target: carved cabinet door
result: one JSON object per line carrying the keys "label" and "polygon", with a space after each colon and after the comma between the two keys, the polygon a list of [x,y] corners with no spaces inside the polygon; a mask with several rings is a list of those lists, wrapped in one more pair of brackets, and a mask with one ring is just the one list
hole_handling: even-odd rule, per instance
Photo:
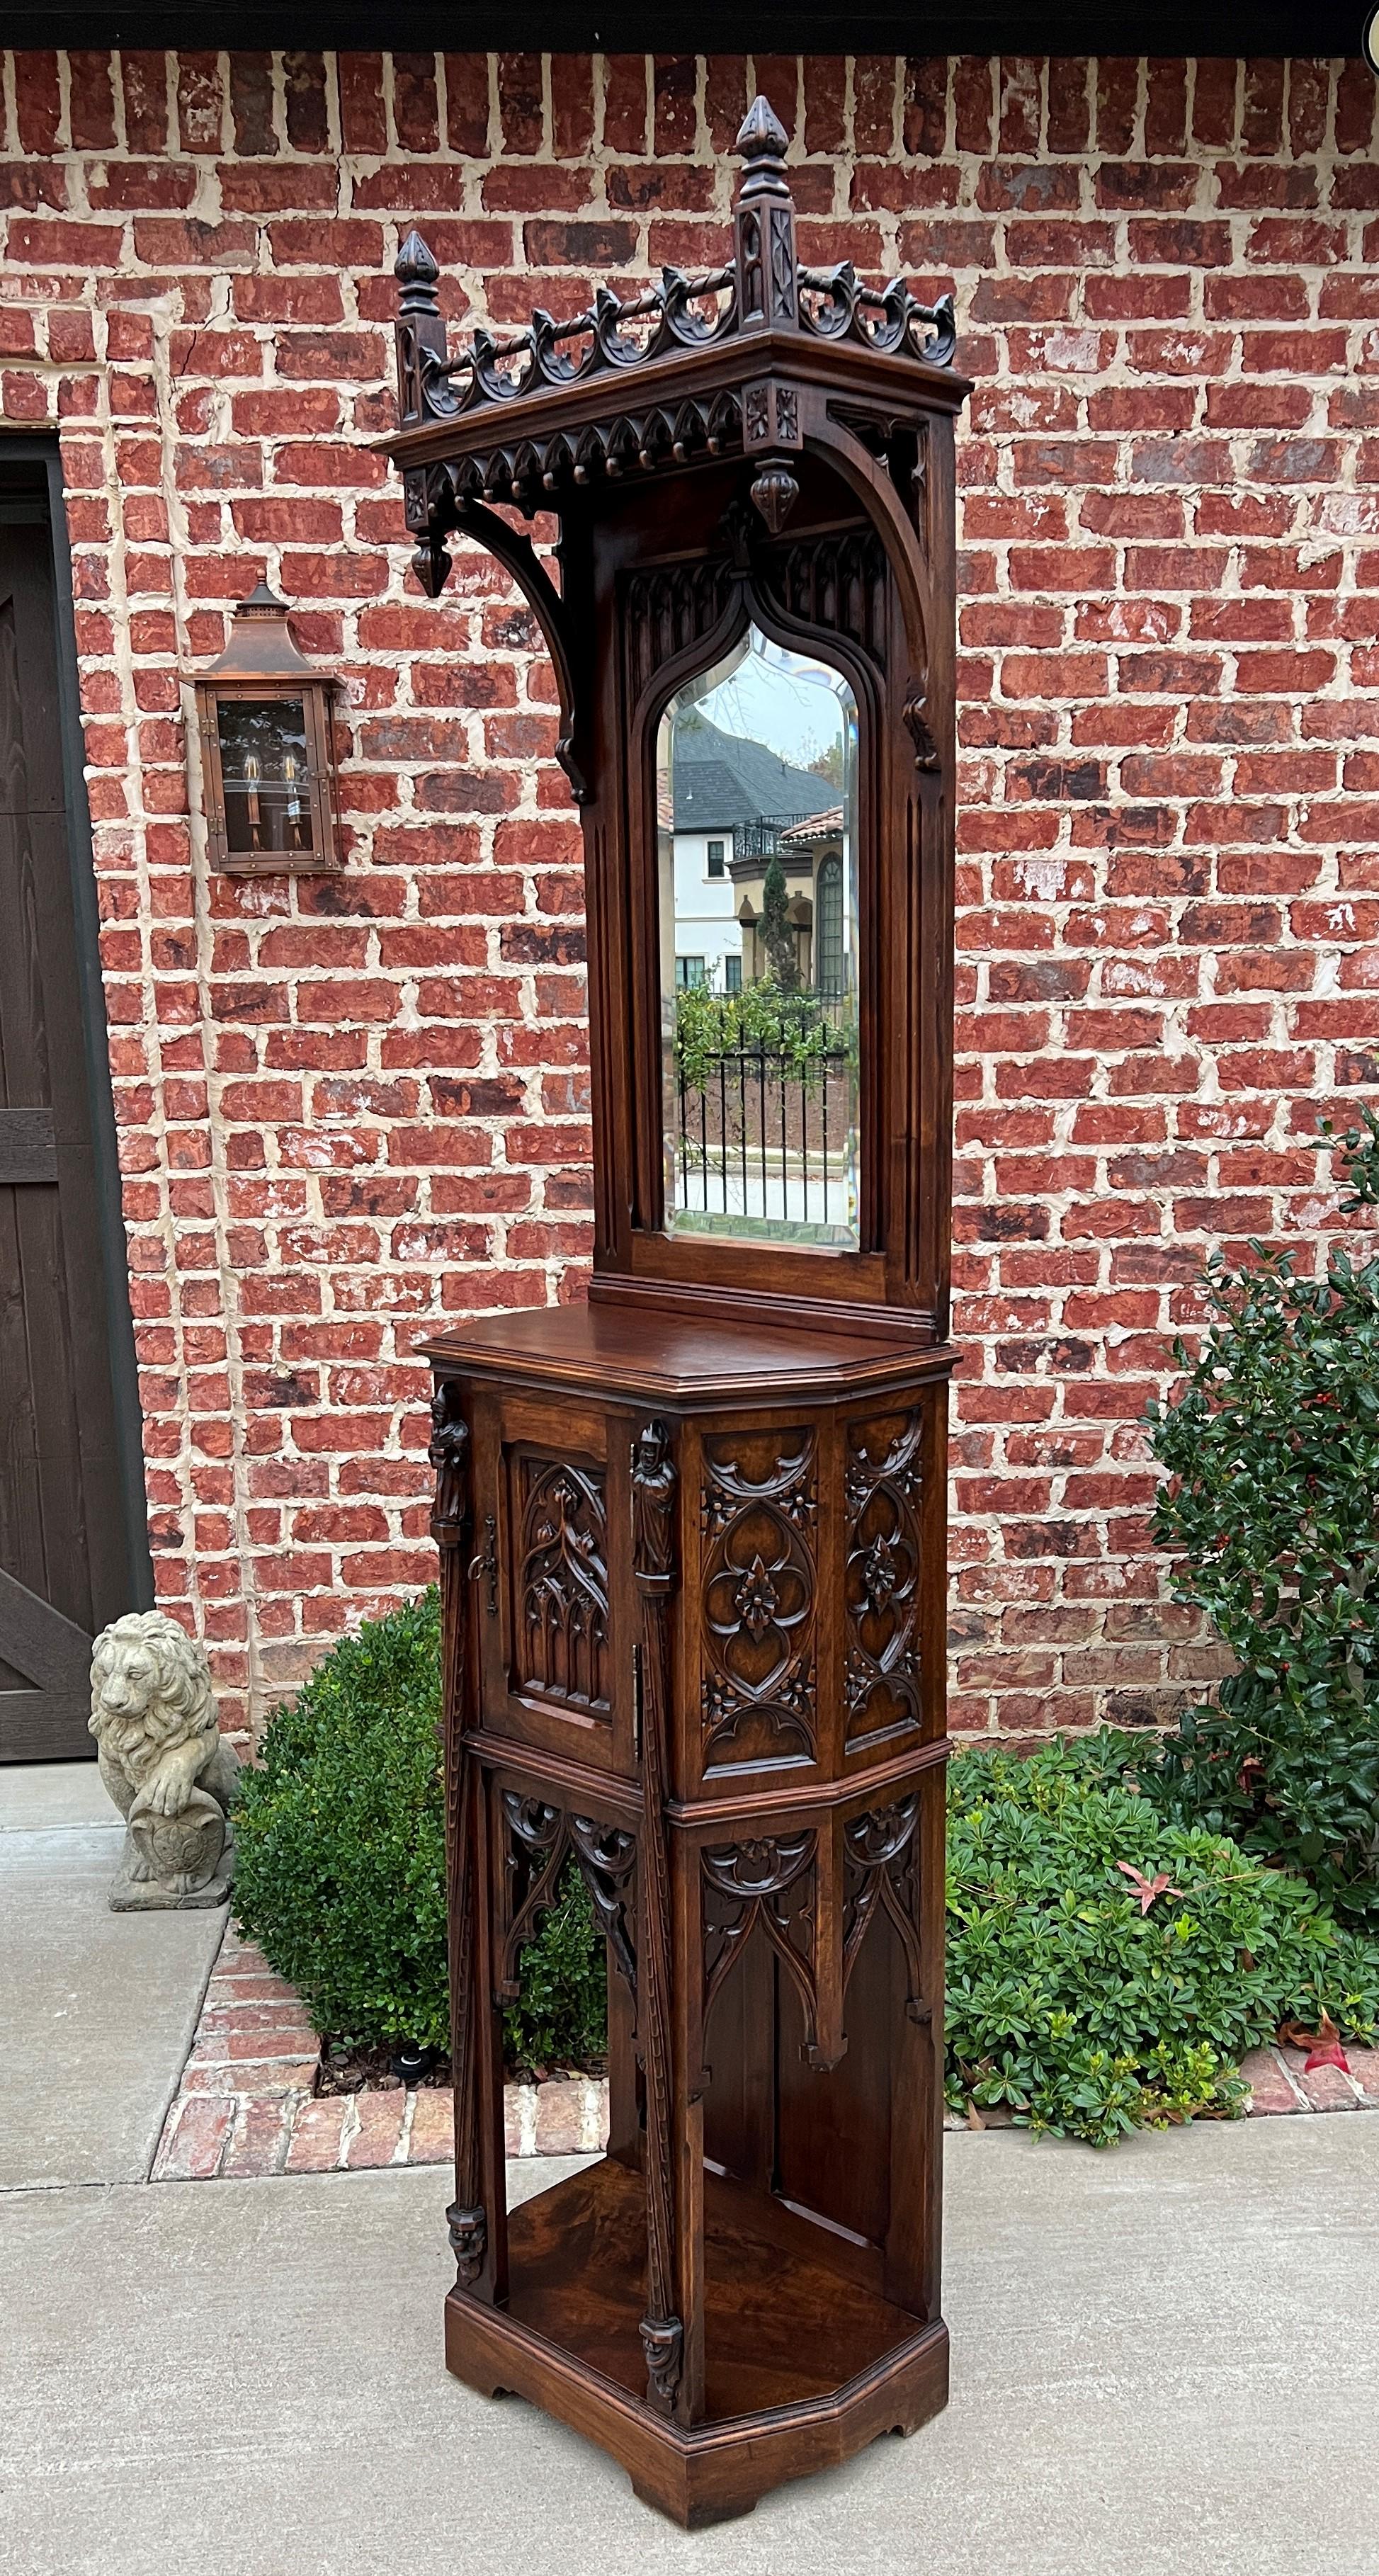
{"label": "carved cabinet door", "polygon": [[626,1437],[601,1409],[516,1392],[483,1393],[476,1399],[474,1536],[471,1569],[479,1636],[480,1722],[485,1730],[604,1769],[633,1768],[630,1646],[626,1612],[630,1503]]}

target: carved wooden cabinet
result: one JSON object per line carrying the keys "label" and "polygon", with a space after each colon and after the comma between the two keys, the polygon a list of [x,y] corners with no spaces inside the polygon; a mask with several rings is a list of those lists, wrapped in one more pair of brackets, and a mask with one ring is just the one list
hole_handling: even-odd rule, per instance
{"label": "carved wooden cabinet", "polygon": [[[966,389],[952,371],[951,312],[798,263],[780,130],[762,101],[747,118],[732,260],[622,305],[603,290],[588,314],[448,358],[431,257],[414,234],[399,257],[400,462],[423,587],[440,590],[452,533],[476,537],[513,573],[542,620],[561,693],[561,756],[584,819],[590,935],[597,1245],[589,1304],[483,1319],[430,1344],[443,1599],[456,2143],[447,2360],[474,2387],[522,2392],[616,2452],[643,2496],[690,2525],[748,2509],[766,2488],[924,2420],[946,2398],[948,2342],[939,2307],[942,2028],[945,1440],[952,847],[952,420]],[[504,2188],[501,2028],[525,1943],[573,1865],[608,1940],[611,2131],[605,2158],[509,2213]],[[559,519],[558,583],[497,504]]]}

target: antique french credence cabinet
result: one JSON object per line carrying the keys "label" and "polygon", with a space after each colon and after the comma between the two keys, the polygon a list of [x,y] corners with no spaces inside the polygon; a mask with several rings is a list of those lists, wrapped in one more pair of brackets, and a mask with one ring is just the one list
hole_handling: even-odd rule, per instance
{"label": "antique french credence cabinet", "polygon": [[[562,763],[583,816],[591,964],[596,1240],[589,1304],[480,1320],[430,1345],[444,1622],[457,2175],[446,2355],[473,2387],[522,2393],[612,2450],[642,2496],[691,2526],[747,2509],[770,2487],[921,2422],[945,2402],[948,2342],[939,2307],[944,1701],[944,1525],[953,793],[953,420],[967,389],[952,371],[952,308],[799,264],[780,126],[760,99],[745,122],[729,262],[591,311],[448,356],[434,260],[414,233],[398,256],[400,429],[393,439],[422,586],[439,593],[456,531],[508,568],[543,626],[560,690]],[[500,2024],[523,1946],[569,1870],[581,1871],[608,1942],[611,2132],[606,2159],[514,2211],[505,2209]],[[515,523],[542,512],[559,521],[558,586]]]}

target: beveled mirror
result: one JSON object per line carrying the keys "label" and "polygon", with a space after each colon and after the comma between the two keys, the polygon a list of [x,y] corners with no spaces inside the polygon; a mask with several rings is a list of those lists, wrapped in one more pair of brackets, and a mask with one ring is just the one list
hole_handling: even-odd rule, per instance
{"label": "beveled mirror", "polygon": [[859,1194],[857,703],[847,679],[824,662],[774,643],[753,623],[730,653],[679,688],[660,719],[657,737],[657,816],[665,1231],[857,1249]]}

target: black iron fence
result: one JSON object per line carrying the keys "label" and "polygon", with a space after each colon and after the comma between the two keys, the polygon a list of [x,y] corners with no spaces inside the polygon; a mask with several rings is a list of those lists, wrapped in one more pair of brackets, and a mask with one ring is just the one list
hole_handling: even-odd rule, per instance
{"label": "black iron fence", "polygon": [[673,1148],[677,1210],[707,1217],[847,1230],[853,1222],[851,1170],[856,1117],[854,1052],[843,1033],[826,1027],[807,1058],[746,1040],[721,1052],[692,1081],[677,1067]]}
{"label": "black iron fence", "polygon": [[[812,818],[804,812],[776,816],[761,816],[733,826],[733,856],[735,861],[757,858],[769,858],[778,852],[783,834],[794,826]],[[801,854],[804,862],[808,854]]]}

